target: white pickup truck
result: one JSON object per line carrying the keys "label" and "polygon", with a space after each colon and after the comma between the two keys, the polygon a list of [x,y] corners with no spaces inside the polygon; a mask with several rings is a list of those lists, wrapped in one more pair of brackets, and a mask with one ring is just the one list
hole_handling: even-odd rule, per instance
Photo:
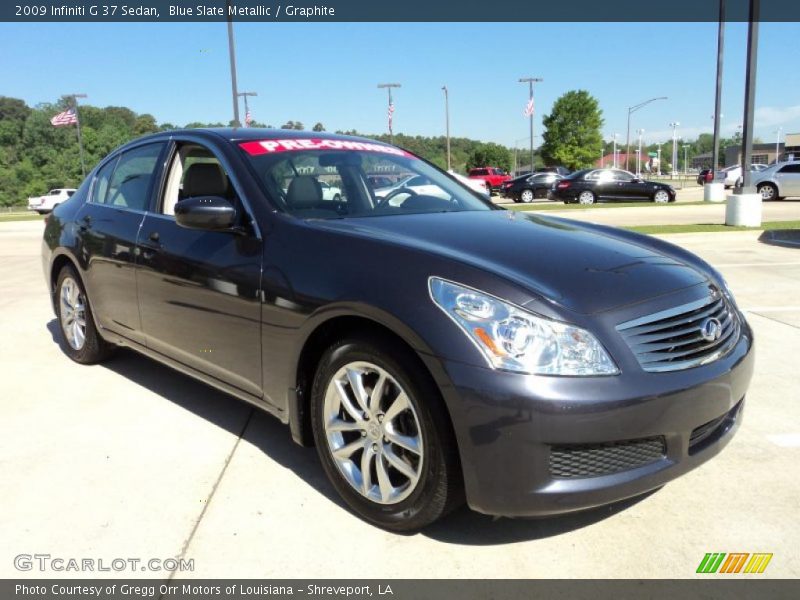
{"label": "white pickup truck", "polygon": [[59,188],[48,191],[44,196],[28,197],[28,210],[37,212],[43,214],[50,212],[59,204],[64,202],[76,192],[76,189],[68,188]]}

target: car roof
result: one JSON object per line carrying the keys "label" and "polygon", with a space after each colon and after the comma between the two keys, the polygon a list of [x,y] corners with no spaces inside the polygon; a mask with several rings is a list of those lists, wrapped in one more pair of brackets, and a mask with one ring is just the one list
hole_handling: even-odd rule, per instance
{"label": "car roof", "polygon": [[148,141],[154,141],[166,139],[176,135],[191,135],[218,139],[221,138],[231,143],[246,141],[281,139],[327,139],[385,144],[384,142],[359,136],[301,130],[276,129],[272,128],[199,128],[167,130],[138,138],[120,147],[119,150]]}

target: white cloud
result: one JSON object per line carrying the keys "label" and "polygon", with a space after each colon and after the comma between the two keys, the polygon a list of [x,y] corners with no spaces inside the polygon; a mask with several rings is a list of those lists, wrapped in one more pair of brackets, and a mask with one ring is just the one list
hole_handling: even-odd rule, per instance
{"label": "white cloud", "polygon": [[800,104],[795,106],[779,107],[760,107],[755,109],[755,128],[780,126],[800,119]]}

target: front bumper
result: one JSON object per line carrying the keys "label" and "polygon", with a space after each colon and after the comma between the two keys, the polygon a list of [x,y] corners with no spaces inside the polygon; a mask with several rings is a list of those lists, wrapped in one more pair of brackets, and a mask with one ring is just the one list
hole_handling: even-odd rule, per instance
{"label": "front bumper", "polygon": [[[576,378],[527,376],[445,361],[444,368],[451,385],[442,388],[458,440],[468,504],[477,512],[508,516],[550,515],[586,509],[633,497],[658,488],[716,455],[729,441],[740,423],[746,391],[752,375],[754,358],[752,332],[744,322],[740,341],[726,357],[703,367],[667,373],[625,373],[611,377]],[[639,465],[636,459],[646,455],[630,448],[647,440],[647,460]],[[652,456],[654,440],[663,445],[663,452]]]}

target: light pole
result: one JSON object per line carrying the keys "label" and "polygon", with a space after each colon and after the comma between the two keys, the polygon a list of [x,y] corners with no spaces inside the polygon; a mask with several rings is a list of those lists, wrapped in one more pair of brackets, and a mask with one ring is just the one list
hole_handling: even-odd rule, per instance
{"label": "light pole", "polygon": [[77,102],[77,98],[87,98],[87,94],[81,93],[67,94],[66,97],[72,99],[72,107],[75,113],[77,135],[79,146],[79,152],[83,177],[86,178],[86,172],[82,139],[80,121],[78,113]]}
{"label": "light pole", "polygon": [[619,135],[618,133],[614,133],[613,136],[613,166],[614,168],[618,168],[617,144],[617,139]]}
{"label": "light pole", "polygon": [[398,83],[383,83],[376,86],[380,89],[386,88],[388,92],[388,126],[390,137],[390,143],[394,144],[393,143],[393,124],[392,126],[394,107],[392,97],[392,88],[398,88],[402,85]]}
{"label": "light pole", "polygon": [[534,164],[534,105],[534,83],[543,82],[542,78],[528,77],[519,79],[520,83],[529,83],[529,100],[530,112],[529,116],[530,122],[530,168],[532,173],[535,169]]}
{"label": "light pole", "polygon": [[248,96],[255,96],[259,95],[255,92],[238,92],[237,97],[244,97],[245,115],[245,126],[249,128],[250,116],[248,104]]}
{"label": "light pole", "polygon": [[781,136],[782,128],[780,125],[777,130],[775,132],[777,137],[776,138],[776,158],[775,160],[776,164],[781,161],[780,160],[780,140]]}
{"label": "light pole", "polygon": [[226,11],[228,15],[227,24],[230,68],[231,74],[231,80],[233,107],[233,127],[241,127],[239,116],[237,82],[234,33],[230,7],[230,0],[226,0]]}
{"label": "light pole", "polygon": [[642,136],[645,130],[643,129],[637,129],[638,137],[638,150],[636,162],[636,173],[638,177],[641,173],[641,162],[642,140]]}
{"label": "light pole", "polygon": [[672,171],[673,179],[677,166],[677,138],[677,129],[680,125],[679,121],[669,123],[669,126],[673,128],[673,141],[672,164]]}
{"label": "light pole", "polygon": [[449,95],[447,86],[446,85],[441,87],[444,93],[445,105],[446,131],[446,142],[447,164],[447,170],[450,171],[451,169],[451,155],[450,138],[449,115]]}
{"label": "light pole", "polygon": [[628,108],[626,142],[626,170],[630,169],[629,168],[630,142],[630,128],[631,114],[651,103],[658,100],[667,100],[667,97],[655,97]]}
{"label": "light pole", "polygon": [[657,149],[658,155],[658,174],[660,177],[662,173],[661,166],[661,155],[662,151],[661,144],[659,144]]}
{"label": "light pole", "polygon": [[723,116],[721,112],[722,83],[723,77],[723,57],[724,43],[725,21],[725,0],[719,0],[719,16],[717,48],[717,62],[715,96],[714,122],[712,160],[712,171],[713,177],[712,181],[716,181],[717,173],[719,168],[720,138],[720,122]]}
{"label": "light pole", "polygon": [[743,182],[741,190],[741,194],[750,194],[756,191],[751,185],[752,174],[750,168],[752,160],[753,134],[757,68],[757,56],[759,33],[760,0],[750,0],[749,5],[748,32],[745,89],[744,113],[742,139],[741,161]]}
{"label": "light pole", "polygon": [[684,175],[688,177],[688,149],[690,146],[690,144],[683,144],[684,154]]}

